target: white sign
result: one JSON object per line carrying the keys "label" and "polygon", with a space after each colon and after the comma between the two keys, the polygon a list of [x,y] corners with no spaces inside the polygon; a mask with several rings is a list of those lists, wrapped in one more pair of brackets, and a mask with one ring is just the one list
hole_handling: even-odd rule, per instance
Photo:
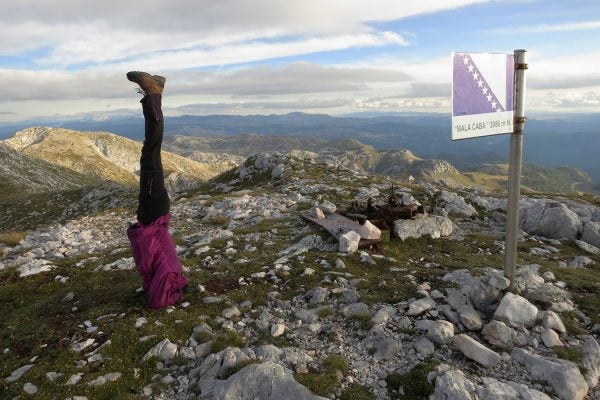
{"label": "white sign", "polygon": [[513,132],[514,63],[514,55],[483,53],[453,53],[452,116],[452,140],[462,139]]}

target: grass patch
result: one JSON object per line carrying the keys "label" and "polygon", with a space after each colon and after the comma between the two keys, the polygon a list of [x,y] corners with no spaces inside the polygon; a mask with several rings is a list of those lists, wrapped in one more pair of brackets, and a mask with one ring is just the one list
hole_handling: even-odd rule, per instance
{"label": "grass patch", "polygon": [[572,335],[576,335],[587,334],[587,331],[581,327],[573,311],[570,311],[561,313],[561,318],[566,329],[568,333]]}
{"label": "grass patch", "polygon": [[368,314],[354,314],[349,317],[349,319],[350,319],[357,322],[361,329],[366,330],[372,329],[373,323],[371,320],[371,316]]}
{"label": "grass patch", "polygon": [[333,355],[326,358],[322,363],[319,369],[311,371],[305,374],[295,374],[295,377],[298,382],[307,387],[316,394],[323,396],[332,393],[339,384],[342,376],[348,371],[347,361],[341,356],[337,355]]}
{"label": "grass patch", "polygon": [[225,227],[229,224],[229,218],[226,216],[221,214],[217,214],[212,216],[208,218],[208,222],[213,225]]}
{"label": "grass patch", "polygon": [[[427,376],[440,362],[436,360],[429,360],[416,366],[408,372],[402,375],[393,373],[388,375],[386,379],[388,386],[388,391],[392,399],[420,400],[429,398],[434,390],[434,385],[427,380]],[[403,397],[399,395],[401,387],[404,394]]]}
{"label": "grass patch", "polygon": [[9,232],[5,233],[0,233],[0,243],[3,243],[9,246],[15,246],[19,244],[24,238],[27,234],[24,232]]}
{"label": "grass patch", "polygon": [[215,337],[211,345],[211,352],[216,353],[221,351],[228,347],[243,347],[246,342],[246,338],[236,331],[227,331],[224,333],[220,334]]}
{"label": "grass patch", "polygon": [[327,318],[334,315],[335,313],[334,309],[332,307],[328,306],[321,308],[318,312],[318,316],[323,319]]}
{"label": "grass patch", "polygon": [[350,386],[350,387],[343,391],[340,397],[340,400],[376,400],[375,395],[369,391],[366,387],[358,384],[354,384]]}
{"label": "grass patch", "polygon": [[581,362],[582,356],[581,352],[579,348],[558,347],[553,349],[555,353],[558,357],[578,364]]}
{"label": "grass patch", "polygon": [[225,380],[227,379],[232,375],[236,373],[246,366],[259,363],[259,359],[250,359],[239,362],[235,365],[231,367],[229,367],[224,370],[219,374],[218,379]]}

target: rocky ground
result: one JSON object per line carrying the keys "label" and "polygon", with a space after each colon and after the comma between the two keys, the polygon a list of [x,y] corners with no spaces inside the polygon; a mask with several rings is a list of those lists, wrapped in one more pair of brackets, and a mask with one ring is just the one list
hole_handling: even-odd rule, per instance
{"label": "rocky ground", "polygon": [[[469,190],[451,192],[429,185],[408,185],[359,174],[306,159],[277,154],[252,157],[235,170],[221,176],[201,191],[174,196],[172,231],[190,285],[182,303],[163,311],[148,310],[124,232],[135,217],[131,209],[110,207],[86,215],[81,207],[64,218],[30,230],[0,234],[0,383],[1,398],[82,399],[115,398],[200,399],[425,399],[599,399],[600,349],[597,338],[600,331],[600,211],[598,199],[574,199],[531,196],[522,198],[518,269],[513,293],[502,273],[505,200]],[[354,251],[352,244],[341,247],[336,240],[299,216],[305,212],[329,211],[365,202],[370,197],[385,203],[393,182],[398,197],[433,208],[425,217],[394,223],[394,233],[376,248]],[[112,199],[113,207],[129,203]]]}

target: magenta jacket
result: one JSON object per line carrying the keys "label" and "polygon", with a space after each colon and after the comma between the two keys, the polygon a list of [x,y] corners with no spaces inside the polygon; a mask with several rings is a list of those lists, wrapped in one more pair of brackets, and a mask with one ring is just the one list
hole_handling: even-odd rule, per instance
{"label": "magenta jacket", "polygon": [[133,255],[137,269],[141,276],[143,289],[148,293],[149,306],[154,309],[163,308],[174,304],[182,298],[182,289],[187,283],[186,277],[182,274],[181,265],[177,257],[176,248],[168,230],[170,219],[170,213],[160,217],[149,225],[144,225],[139,222],[127,229],[127,235],[130,241]]}

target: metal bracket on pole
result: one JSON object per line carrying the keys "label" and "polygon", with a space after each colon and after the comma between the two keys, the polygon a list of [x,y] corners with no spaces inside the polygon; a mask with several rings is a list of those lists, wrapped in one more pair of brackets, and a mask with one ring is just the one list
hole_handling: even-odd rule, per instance
{"label": "metal bracket on pole", "polygon": [[505,276],[510,280],[509,290],[514,290],[514,280],[517,257],[517,248],[521,173],[522,161],[523,133],[526,120],[524,113],[525,87],[525,72],[528,68],[526,61],[526,50],[514,50],[515,65],[514,120],[514,129],[510,140],[509,173],[506,229],[504,271]]}

